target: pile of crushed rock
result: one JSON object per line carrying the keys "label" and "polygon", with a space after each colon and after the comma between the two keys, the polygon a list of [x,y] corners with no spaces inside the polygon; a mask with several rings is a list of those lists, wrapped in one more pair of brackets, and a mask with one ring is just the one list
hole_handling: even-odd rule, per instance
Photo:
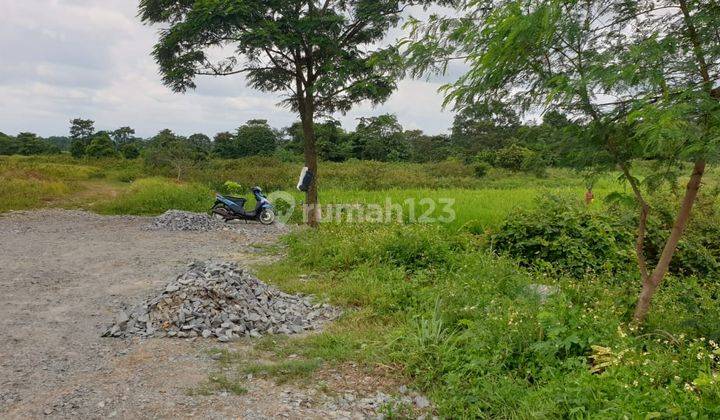
{"label": "pile of crushed rock", "polygon": [[214,337],[224,342],[243,336],[256,337],[266,334],[292,334],[317,329],[325,323],[338,317],[342,313],[339,309],[326,304],[315,304],[309,296],[287,294],[262,282],[234,263],[209,261],[189,264],[188,270],[168,285],[161,294],[144,302],[131,310],[120,314],[116,321],[103,335],[111,337],[167,337],[190,338],[200,336],[206,338]]}
{"label": "pile of crushed rock", "polygon": [[178,210],[168,210],[163,214],[154,218],[151,222],[145,229],[151,231],[192,231],[199,232],[222,231],[230,231],[255,235],[262,234],[283,234],[289,232],[289,228],[284,223],[276,222],[271,225],[265,225],[255,222],[234,221],[228,222],[216,217],[203,213],[196,213]]}
{"label": "pile of crushed rock", "polygon": [[215,218],[207,214],[190,212],[178,210],[168,210],[163,214],[155,218],[147,228],[149,230],[191,231],[205,231],[228,230],[232,227],[220,219]]}

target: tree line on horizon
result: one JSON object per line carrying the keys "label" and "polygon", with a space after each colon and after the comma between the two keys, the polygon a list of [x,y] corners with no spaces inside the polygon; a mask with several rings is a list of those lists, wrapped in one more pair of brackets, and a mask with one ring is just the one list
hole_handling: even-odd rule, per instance
{"label": "tree line on horizon", "polygon": [[[455,159],[469,164],[483,162],[518,170],[549,166],[573,166],[577,149],[571,146],[580,142],[583,127],[558,111],[547,111],[539,124],[524,123],[514,111],[499,104],[483,104],[463,110],[456,115],[450,134],[429,135],[420,130],[406,130],[393,113],[361,118],[355,130],[345,130],[339,121],[330,119],[315,124],[318,154],[322,161],[343,162],[351,159],[390,162],[408,162],[421,163]],[[95,130],[95,121],[77,118],[70,122],[69,135],[43,138],[33,133],[25,132],[12,136],[0,132],[0,155],[35,155],[68,153],[75,157],[136,159],[144,156],[148,161],[172,160],[171,155],[190,157],[193,161],[211,158],[232,159],[253,156],[274,156],[287,161],[299,161],[303,152],[304,136],[301,123],[297,122],[283,129],[272,128],[264,119],[249,120],[233,132],[221,132],[211,137],[203,133],[181,136],[166,128],[151,138],[139,138],[133,128],[125,126],[114,130]],[[161,154],[169,155],[161,160],[156,157]]]}

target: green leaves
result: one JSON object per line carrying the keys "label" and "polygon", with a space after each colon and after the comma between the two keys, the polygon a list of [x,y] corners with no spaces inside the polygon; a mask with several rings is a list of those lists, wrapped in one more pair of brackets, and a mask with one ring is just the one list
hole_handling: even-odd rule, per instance
{"label": "green leaves", "polygon": [[140,4],[140,16],[145,23],[165,25],[153,54],[160,67],[164,83],[179,93],[196,87],[196,77],[204,75],[218,76],[244,74],[249,85],[259,90],[286,93],[284,104],[295,110],[300,110],[300,100],[309,101],[316,115],[348,111],[354,103],[365,100],[377,103],[386,100],[394,89],[400,66],[395,48],[377,48],[388,29],[397,24],[404,3],[396,1],[338,0],[326,2],[310,1],[253,0],[240,2],[232,0],[143,0]]}
{"label": "green leaves", "polygon": [[[687,14],[674,2],[630,2],[623,0],[574,1],[529,1],[523,0],[481,1],[463,2],[457,17],[431,16],[427,22],[411,21],[411,37],[402,43],[409,68],[414,75],[446,71],[448,60],[461,56],[469,66],[469,70],[454,82],[443,87],[447,102],[462,108],[499,100],[524,111],[558,106],[571,111],[580,121],[592,121],[592,128],[618,158],[624,160],[636,157],[649,157],[674,160],[718,155],[719,94],[711,89],[720,77],[718,66],[706,64],[720,62],[720,38],[712,34],[720,23],[720,10],[704,2],[683,2]],[[632,137],[616,136],[614,127],[627,125]]]}

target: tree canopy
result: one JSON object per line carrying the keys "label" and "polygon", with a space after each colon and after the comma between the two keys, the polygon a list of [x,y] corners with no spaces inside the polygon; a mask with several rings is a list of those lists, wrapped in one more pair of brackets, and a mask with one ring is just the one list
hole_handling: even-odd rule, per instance
{"label": "tree canopy", "polygon": [[176,176],[177,180],[180,180],[185,172],[199,165],[207,159],[208,153],[196,144],[185,137],[179,136],[168,129],[164,129],[154,137],[150,141],[144,153],[145,163],[149,166],[161,168],[168,168],[173,170]]}
{"label": "tree canopy", "polygon": [[361,118],[356,130],[352,135],[352,145],[355,155],[362,159],[382,161],[397,161],[406,160],[409,156],[409,148],[404,135],[402,127],[398,121],[396,116],[391,114],[385,114],[375,117]]}

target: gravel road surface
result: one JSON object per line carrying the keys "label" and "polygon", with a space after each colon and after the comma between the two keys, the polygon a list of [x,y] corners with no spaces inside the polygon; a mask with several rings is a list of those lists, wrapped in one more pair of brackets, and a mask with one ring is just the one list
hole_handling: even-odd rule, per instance
{"label": "gravel road surface", "polygon": [[[101,334],[122,310],[155,295],[187,268],[189,262],[217,259],[245,264],[271,258],[259,253],[255,243],[267,244],[275,241],[287,229],[247,226],[231,231],[195,232],[147,230],[152,218],[101,216],[82,211],[44,210],[0,214],[0,418],[238,418],[249,419],[282,418],[376,418],[390,397],[382,391],[397,390],[400,383],[354,365],[324,368],[311,380],[312,386],[289,383],[278,385],[274,380],[249,376],[240,379],[247,392],[241,395],[225,392],[198,392],[221,367],[212,357],[211,349],[224,349],[247,358],[248,363],[262,362],[250,339],[226,343],[203,339],[137,338],[102,338]],[[422,408],[430,404],[424,397],[408,394],[398,398]]]}

